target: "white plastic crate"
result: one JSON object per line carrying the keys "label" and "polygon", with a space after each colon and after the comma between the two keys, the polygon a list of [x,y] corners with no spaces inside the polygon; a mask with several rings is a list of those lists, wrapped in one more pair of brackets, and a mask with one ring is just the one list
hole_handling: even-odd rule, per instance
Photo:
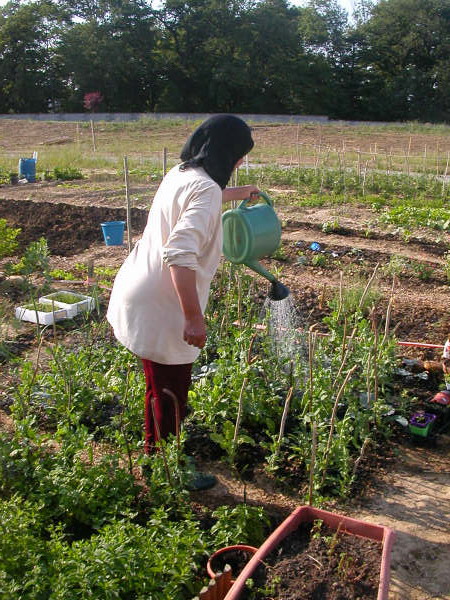
{"label": "white plastic crate", "polygon": [[36,323],[43,325],[48,325],[52,324],[57,321],[68,318],[66,309],[60,308],[55,308],[56,310],[49,312],[44,312],[37,310],[27,308],[23,307],[16,307],[15,312],[15,317],[20,320],[25,321]]}
{"label": "white plastic crate", "polygon": [[[67,317],[72,318],[83,312],[92,311],[95,307],[95,298],[80,293],[67,290],[59,290],[61,291],[50,293],[39,298],[39,302],[46,303],[54,303],[55,307],[64,308],[67,312]],[[67,293],[79,297],[79,301],[74,303],[65,303],[54,299],[59,293]]]}

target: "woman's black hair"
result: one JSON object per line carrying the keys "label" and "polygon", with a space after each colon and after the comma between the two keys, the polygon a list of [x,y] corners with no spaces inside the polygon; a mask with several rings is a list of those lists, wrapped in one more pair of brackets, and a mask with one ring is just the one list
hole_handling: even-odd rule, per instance
{"label": "woman's black hair", "polygon": [[189,167],[196,167],[201,166],[222,189],[226,187],[236,163],[251,150],[254,144],[249,126],[241,119],[235,116],[226,114],[211,117],[199,126],[190,136],[183,148],[180,156],[183,162],[180,167],[183,170]]}

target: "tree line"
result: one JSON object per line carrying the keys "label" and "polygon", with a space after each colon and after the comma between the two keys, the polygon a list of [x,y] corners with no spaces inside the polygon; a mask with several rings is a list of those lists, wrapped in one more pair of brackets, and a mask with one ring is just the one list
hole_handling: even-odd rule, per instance
{"label": "tree line", "polygon": [[450,0],[359,0],[351,19],[335,0],[305,0],[305,6],[296,7],[283,0],[166,0],[155,5],[149,0],[13,0],[0,8],[0,113],[43,112],[81,112],[86,94],[99,91],[101,112],[222,112],[327,115],[332,118],[367,120],[410,120],[445,122],[450,121]]}

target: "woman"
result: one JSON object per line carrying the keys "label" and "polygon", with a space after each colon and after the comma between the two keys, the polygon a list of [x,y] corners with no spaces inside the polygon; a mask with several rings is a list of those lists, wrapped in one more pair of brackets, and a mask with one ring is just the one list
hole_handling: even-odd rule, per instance
{"label": "woman", "polygon": [[206,329],[203,315],[207,303],[210,285],[219,263],[222,248],[221,207],[223,201],[244,199],[259,190],[252,185],[225,189],[233,171],[254,145],[249,127],[240,118],[229,115],[218,115],[208,119],[194,131],[187,141],[181,153],[182,163],[173,168],[163,180],[155,196],[143,235],[123,264],[116,277],[107,313],[107,317],[118,340],[142,359],[146,381],[145,414],[145,452],[150,453],[158,440],[176,433],[178,422],[185,417],[192,365],[206,341]]}

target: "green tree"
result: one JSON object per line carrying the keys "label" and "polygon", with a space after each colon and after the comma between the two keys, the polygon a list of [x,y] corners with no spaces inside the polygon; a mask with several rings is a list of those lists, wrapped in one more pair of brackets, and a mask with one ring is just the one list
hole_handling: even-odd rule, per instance
{"label": "green tree", "polygon": [[363,37],[363,51],[361,57],[361,66],[364,71],[364,82],[361,99],[362,109],[367,118],[390,120],[398,119],[403,120],[414,119],[434,121],[448,121],[450,117],[450,5],[448,0],[386,0],[374,6],[371,18],[360,27],[359,31]]}
{"label": "green tree", "polygon": [[0,9],[0,112],[43,112],[58,109],[58,101],[63,93],[63,85],[57,53],[57,49],[62,24],[66,21],[67,15],[50,1],[45,0],[24,4],[17,0],[13,0]]}
{"label": "green tree", "polygon": [[156,76],[152,54],[156,42],[153,12],[142,0],[107,0],[99,2],[68,2],[66,8],[73,11],[76,20],[63,33],[60,46],[60,54],[64,68],[68,91],[66,109],[79,111],[82,106],[84,94],[93,90],[99,90],[104,99],[102,106],[106,111],[130,111],[153,110],[157,93]]}

